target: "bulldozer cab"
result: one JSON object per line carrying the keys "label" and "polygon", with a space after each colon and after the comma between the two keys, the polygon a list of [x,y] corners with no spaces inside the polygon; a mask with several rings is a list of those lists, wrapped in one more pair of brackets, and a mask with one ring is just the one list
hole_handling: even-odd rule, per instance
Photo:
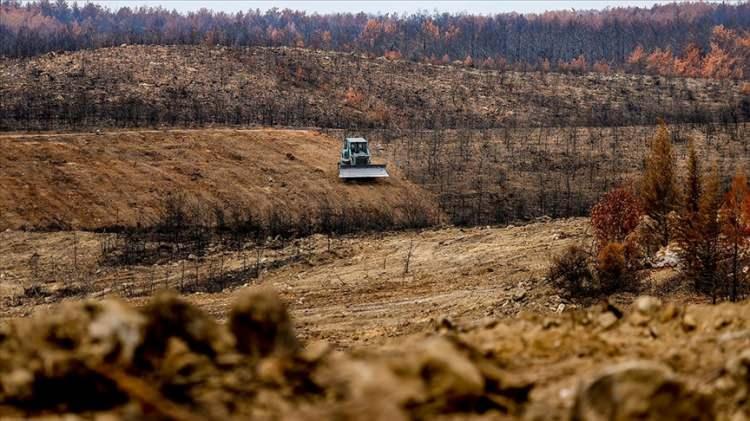
{"label": "bulldozer cab", "polygon": [[366,140],[362,138],[345,138],[342,153],[342,163],[353,165],[359,164],[362,165],[369,164],[369,153]]}
{"label": "bulldozer cab", "polygon": [[363,141],[351,141],[350,143],[350,147],[352,154],[369,154],[366,141],[362,140]]}
{"label": "bulldozer cab", "polygon": [[343,179],[362,179],[381,178],[389,176],[384,165],[375,165],[371,164],[371,157],[367,140],[363,138],[360,137],[356,138],[345,138],[341,155],[341,159],[339,165],[339,177]]}

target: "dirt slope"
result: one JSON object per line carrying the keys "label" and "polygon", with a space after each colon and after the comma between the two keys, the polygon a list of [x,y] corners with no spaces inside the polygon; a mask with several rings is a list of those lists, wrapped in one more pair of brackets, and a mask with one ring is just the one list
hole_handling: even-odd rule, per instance
{"label": "dirt slope", "polygon": [[302,212],[315,212],[322,200],[328,200],[333,207],[345,205],[394,210],[406,202],[430,201],[429,197],[409,182],[404,181],[392,167],[392,178],[372,183],[343,183],[338,180],[337,165],[340,141],[317,132],[300,130],[185,130],[181,131],[151,131],[66,134],[2,135],[0,141],[0,229],[59,227],[83,229],[92,229],[116,225],[148,224],[156,218],[168,194],[182,194],[202,205],[209,215],[215,206],[239,206],[261,211],[273,206],[294,216]]}

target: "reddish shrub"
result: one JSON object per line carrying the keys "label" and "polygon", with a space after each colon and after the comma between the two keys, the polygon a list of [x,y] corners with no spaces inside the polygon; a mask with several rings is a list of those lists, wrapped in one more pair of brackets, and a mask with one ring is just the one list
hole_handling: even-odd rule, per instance
{"label": "reddish shrub", "polygon": [[636,228],[639,222],[642,212],[638,199],[634,196],[628,188],[620,187],[605,194],[597,204],[592,208],[591,215],[591,221],[598,244],[602,247],[606,244],[612,242],[623,242],[626,236]]}

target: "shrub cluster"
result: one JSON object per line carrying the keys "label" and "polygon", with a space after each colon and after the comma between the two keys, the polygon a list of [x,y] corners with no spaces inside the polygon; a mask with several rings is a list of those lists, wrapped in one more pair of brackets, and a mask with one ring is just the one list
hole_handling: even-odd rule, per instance
{"label": "shrub cluster", "polygon": [[595,254],[578,245],[572,245],[565,249],[563,253],[555,257],[547,275],[554,285],[570,298],[580,298],[611,294],[622,291],[637,291],[640,286],[639,272],[633,255],[624,244],[613,242],[604,246]]}
{"label": "shrub cluster", "polygon": [[[619,188],[608,193],[592,208],[591,221],[598,249],[597,253],[588,253],[579,246],[571,246],[554,259],[548,275],[560,289],[572,296],[607,294],[639,287],[642,254],[653,255],[658,247],[668,247],[680,256],[677,266],[684,278],[696,292],[710,295],[714,303],[719,299],[738,300],[748,295],[750,288],[747,267],[750,267],[750,187],[743,171],[739,170],[732,180],[728,190],[724,190],[716,165],[709,175],[702,174],[700,155],[690,142],[686,170],[681,182],[677,181],[675,160],[672,150],[672,138],[665,124],[661,123],[652,141],[652,145],[639,186],[638,197],[632,194],[629,189]],[[657,247],[651,247],[655,238]]]}

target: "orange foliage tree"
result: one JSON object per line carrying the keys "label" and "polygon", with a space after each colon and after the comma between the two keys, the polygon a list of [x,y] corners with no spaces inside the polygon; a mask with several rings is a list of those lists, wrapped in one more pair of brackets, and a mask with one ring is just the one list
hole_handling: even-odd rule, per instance
{"label": "orange foliage tree", "polygon": [[665,246],[669,243],[670,235],[669,214],[678,209],[679,194],[675,182],[675,163],[673,154],[670,134],[665,123],[661,122],[651,144],[651,149],[646,160],[645,172],[641,180],[639,192],[644,213],[651,218],[652,230],[659,238],[661,245]]}
{"label": "orange foliage tree", "polygon": [[726,249],[729,256],[729,274],[732,281],[725,292],[735,302],[738,297],[738,289],[743,277],[742,264],[742,252],[747,245],[747,241],[750,234],[750,197],[748,193],[747,179],[744,173],[739,171],[734,177],[729,191],[726,195],[719,213],[719,220]]}
{"label": "orange foliage tree", "polygon": [[691,44],[686,48],[682,57],[675,58],[674,65],[674,69],[676,74],[687,77],[700,77],[701,75],[703,66],[700,48],[695,44]]}
{"label": "orange foliage tree", "polygon": [[683,183],[684,188],[674,236],[677,243],[685,274],[692,282],[695,290],[700,292],[709,293],[715,298],[716,286],[718,278],[718,262],[720,257],[719,242],[720,231],[717,216],[721,203],[721,195],[718,171],[715,166],[709,177],[704,177],[701,170],[701,163],[694,145],[690,141],[687,165],[687,173]]}
{"label": "orange foliage tree", "polygon": [[643,71],[645,64],[647,55],[644,49],[641,45],[638,45],[630,54],[627,59],[627,63],[631,71],[637,73]]}
{"label": "orange foliage tree", "polygon": [[672,53],[669,49],[663,50],[658,48],[648,56],[646,60],[646,67],[649,72],[656,74],[667,76],[673,74],[674,66],[674,58]]}
{"label": "orange foliage tree", "polygon": [[705,58],[701,76],[708,78],[726,79],[731,77],[735,74],[733,68],[735,63],[735,59],[731,57],[729,53],[715,43],[711,43],[711,50]]}
{"label": "orange foliage tree", "polygon": [[599,60],[593,64],[592,69],[594,72],[602,74],[609,74],[610,72],[610,68],[609,64],[605,61],[603,60]]}

